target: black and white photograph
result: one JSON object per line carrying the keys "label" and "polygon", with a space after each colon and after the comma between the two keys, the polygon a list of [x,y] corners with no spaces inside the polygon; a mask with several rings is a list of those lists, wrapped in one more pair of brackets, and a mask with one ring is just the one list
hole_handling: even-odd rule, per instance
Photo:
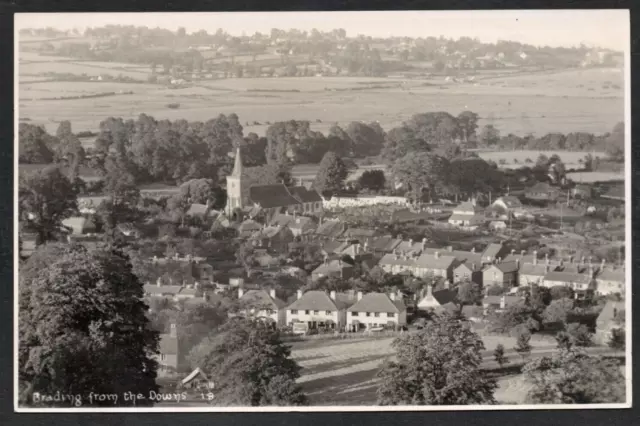
{"label": "black and white photograph", "polygon": [[454,10],[450,11],[23,13],[15,14],[14,69],[14,409],[18,412],[173,412],[481,410],[631,408],[631,242],[630,35],[629,10]]}

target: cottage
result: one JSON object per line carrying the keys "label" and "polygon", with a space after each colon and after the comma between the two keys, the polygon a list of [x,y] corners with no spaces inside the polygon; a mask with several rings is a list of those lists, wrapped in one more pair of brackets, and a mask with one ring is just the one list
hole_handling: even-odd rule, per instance
{"label": "cottage", "polygon": [[284,252],[288,250],[288,246],[294,239],[293,232],[288,227],[278,226],[267,226],[262,229],[254,233],[250,238],[251,241],[254,247],[269,248],[280,252]]}
{"label": "cottage", "polygon": [[[504,257],[507,253],[507,248],[503,244],[493,243],[487,246],[481,255],[481,259],[483,263],[492,263]],[[511,252],[514,253],[514,251]]]}
{"label": "cottage", "polygon": [[306,214],[317,214],[323,212],[323,199],[317,191],[310,189],[308,189],[303,185],[290,188],[289,187],[289,191],[293,197],[297,199],[301,204],[301,213]]}
{"label": "cottage", "polygon": [[92,218],[83,216],[75,216],[77,217],[72,217],[62,220],[62,224],[64,227],[69,229],[72,235],[83,235],[92,234],[96,232],[96,226],[94,221]]}
{"label": "cottage", "polygon": [[396,252],[392,254],[386,254],[379,260],[378,265],[384,272],[392,274],[414,273],[416,269],[416,262],[414,258],[404,255],[400,255]]}
{"label": "cottage", "polygon": [[495,221],[490,221],[488,226],[490,230],[497,231],[507,230],[507,225],[505,221],[503,220],[493,220]]}
{"label": "cottage", "polygon": [[350,331],[358,331],[361,329],[368,329],[385,326],[396,328],[406,325],[406,318],[407,310],[400,293],[392,293],[388,295],[384,293],[368,293],[362,297],[361,291],[358,295],[358,300],[354,305],[347,309],[347,326]]}
{"label": "cottage", "polygon": [[308,235],[314,232],[316,227],[314,220],[311,217],[301,216],[295,212],[292,214],[278,214],[274,215],[270,222],[270,226],[285,226],[291,229],[294,236]]}
{"label": "cottage", "polygon": [[323,291],[308,291],[303,294],[300,289],[297,294],[297,299],[286,308],[286,325],[292,325],[295,323],[305,323],[309,329],[314,329],[320,327],[324,327],[334,329],[343,329],[346,325],[346,310],[351,304],[343,299],[338,298],[335,291],[331,291],[329,295]]}
{"label": "cottage", "polygon": [[482,286],[483,284],[483,278],[482,265],[479,263],[468,262],[464,262],[457,266],[453,271],[453,280],[455,283],[463,281],[468,281],[476,283]]}
{"label": "cottage", "polygon": [[444,289],[434,291],[431,285],[428,285],[426,289],[426,294],[423,294],[417,304],[418,310],[427,311],[431,310],[438,312],[446,311],[451,312],[455,311],[458,307],[456,300],[457,293],[446,286]]}
{"label": "cottage", "polygon": [[312,273],[312,280],[316,281],[317,280],[326,277],[335,277],[343,279],[347,279],[352,277],[354,273],[354,267],[348,263],[340,259],[336,259],[332,260],[325,259],[325,262],[316,268]]}
{"label": "cottage", "polygon": [[519,268],[519,262],[518,260],[510,262],[504,262],[498,259],[496,263],[488,266],[483,270],[483,284],[485,288],[492,286],[499,286],[505,288],[510,288],[517,285],[517,276]]}
{"label": "cottage", "polygon": [[488,295],[483,298],[482,304],[483,302],[484,315],[486,315],[490,312],[499,312],[503,311],[510,306],[514,305],[518,303],[522,300],[522,297],[514,295],[508,295],[494,296]]}
{"label": "cottage", "polygon": [[443,255],[438,251],[436,252],[432,254],[424,253],[417,258],[415,262],[415,275],[419,277],[425,277],[429,276],[438,277],[442,277],[449,280],[453,280],[453,270],[457,263],[455,256]]}
{"label": "cottage", "polygon": [[588,268],[584,273],[557,271],[550,271],[544,276],[542,285],[546,287],[563,286],[568,287],[573,289],[577,298],[583,298],[587,297],[595,290],[596,284],[593,278],[593,272],[592,268]]}
{"label": "cottage", "polygon": [[548,202],[557,200],[559,196],[559,191],[546,182],[539,182],[525,191],[526,198],[531,200],[538,201],[543,201]]}
{"label": "cottage", "polygon": [[251,219],[248,219],[239,224],[237,230],[240,238],[250,238],[254,234],[259,231],[264,227],[257,222]]}
{"label": "cottage", "polygon": [[268,292],[264,290],[250,290],[245,292],[243,288],[238,288],[238,298],[241,314],[266,321],[274,326],[281,327],[285,325],[286,321],[286,303],[277,297],[274,288]]}
{"label": "cottage", "polygon": [[513,196],[504,196],[495,200],[492,206],[504,210],[507,214],[511,213],[515,210],[523,208],[521,201],[517,197]]}
{"label": "cottage", "polygon": [[321,220],[319,225],[316,230],[315,235],[321,238],[334,239],[340,237],[346,230],[347,226],[340,221],[336,219],[329,219],[325,220]]}
{"label": "cottage", "polygon": [[551,265],[544,263],[537,264],[539,263],[520,263],[520,268],[518,272],[518,286],[529,287],[533,285],[542,285],[545,276],[551,269]]}
{"label": "cottage", "polygon": [[624,323],[620,318],[624,316],[625,306],[624,302],[620,301],[613,301],[609,300],[606,303],[601,312],[596,320],[596,330],[594,340],[601,345],[607,345],[611,337],[612,331],[615,329],[620,329],[624,327]]}

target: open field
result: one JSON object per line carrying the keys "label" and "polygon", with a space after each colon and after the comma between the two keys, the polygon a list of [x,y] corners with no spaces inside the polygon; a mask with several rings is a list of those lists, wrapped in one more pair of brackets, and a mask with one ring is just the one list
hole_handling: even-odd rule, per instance
{"label": "open field", "polygon": [[[42,124],[50,131],[55,130],[55,121],[70,120],[76,131],[96,130],[101,120],[109,116],[136,117],[142,112],[160,119],[205,121],[220,114],[236,113],[243,124],[257,122],[261,124],[245,126],[245,131],[264,135],[269,122],[297,119],[311,121],[313,130],[326,132],[332,124],[346,125],[352,121],[377,121],[386,129],[397,126],[417,112],[445,111],[455,114],[468,109],[481,115],[480,125],[493,124],[504,134],[516,134],[582,131],[600,133],[608,131],[624,117],[623,91],[620,84],[622,74],[614,70],[571,70],[561,72],[485,78],[473,83],[450,83],[440,77],[429,80],[388,78],[348,77],[247,78],[200,81],[193,87],[170,90],[160,85],[135,89],[131,84],[122,83],[121,90],[135,90],[135,95],[115,96],[98,100],[68,100],[42,103],[38,101],[40,91],[51,90],[49,97],[65,96],[54,92],[64,89],[52,82],[29,83],[26,78],[19,87],[21,102],[20,115],[29,117],[34,124]],[[25,52],[18,70],[21,76],[34,77],[46,72],[98,75],[102,74],[123,75],[144,80],[150,71],[139,65],[75,61],[70,63],[68,58],[44,57]],[[166,108],[166,103],[180,101],[181,107],[175,110]],[[96,93],[111,91],[95,86]]]}
{"label": "open field", "polygon": [[[525,166],[534,166],[539,155],[543,154],[548,157],[558,155],[567,169],[583,167],[579,161],[584,159],[588,153],[584,152],[558,151],[517,150],[511,151],[485,151],[479,150],[475,153],[484,160],[497,162],[500,168],[517,168]],[[596,152],[590,152],[594,158],[598,156],[606,157],[606,153]],[[499,160],[506,160],[506,164],[499,164]],[[532,162],[526,162],[527,158]]]}
{"label": "open field", "polygon": [[[324,342],[323,346],[292,344],[292,355],[303,368],[301,377],[299,381],[310,398],[312,403],[318,405],[365,405],[375,403],[377,386],[379,381],[375,375],[384,361],[393,357],[394,351],[391,346],[392,338],[387,339],[372,339],[338,340],[331,342]],[[527,390],[512,378],[500,380],[498,393],[501,402],[509,403],[522,401]],[[491,353],[499,342],[507,348],[514,347],[515,338],[496,336],[483,336],[486,348],[484,356],[489,361],[492,357]],[[532,339],[531,343],[535,351],[548,350],[555,345],[544,339]],[[516,355],[507,351],[508,356],[515,359]]]}
{"label": "open field", "polygon": [[592,183],[593,182],[617,181],[625,179],[623,171],[617,173],[615,172],[578,172],[568,173],[567,177],[576,182]]}

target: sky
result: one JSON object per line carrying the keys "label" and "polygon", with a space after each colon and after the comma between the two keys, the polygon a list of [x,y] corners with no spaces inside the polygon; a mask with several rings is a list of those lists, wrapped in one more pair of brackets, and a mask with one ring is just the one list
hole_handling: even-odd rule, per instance
{"label": "sky", "polygon": [[417,37],[442,36],[449,38],[476,37],[484,42],[495,42],[499,39],[517,41],[538,46],[576,46],[582,44],[625,51],[630,43],[629,11],[624,10],[493,10],[489,11],[438,11],[358,12],[242,12],[220,13],[205,12],[161,13],[76,13],[16,14],[15,29],[26,28],[53,27],[65,30],[75,28],[81,29],[109,24],[159,27],[174,30],[184,26],[188,33],[204,29],[211,34],[220,28],[233,35],[252,34],[256,32],[269,33],[272,28],[328,31],[338,28],[345,28],[349,37],[361,34],[374,37],[399,36]]}

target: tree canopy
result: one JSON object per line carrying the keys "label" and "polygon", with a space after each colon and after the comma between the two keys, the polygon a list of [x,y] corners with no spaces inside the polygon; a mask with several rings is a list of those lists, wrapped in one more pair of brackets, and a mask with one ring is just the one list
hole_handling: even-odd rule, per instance
{"label": "tree canopy", "polygon": [[397,361],[386,361],[378,375],[382,380],[378,391],[378,403],[382,405],[446,405],[491,404],[495,403],[494,392],[497,386],[495,380],[485,377],[480,367],[484,345],[481,338],[463,322],[448,314],[436,317],[418,332],[401,336],[394,341],[393,345],[396,350]]}
{"label": "tree canopy", "polygon": [[328,152],[323,158],[320,164],[313,186],[319,193],[328,193],[333,194],[337,193],[342,189],[344,181],[348,175],[349,172],[345,164],[337,154],[333,152]]}

